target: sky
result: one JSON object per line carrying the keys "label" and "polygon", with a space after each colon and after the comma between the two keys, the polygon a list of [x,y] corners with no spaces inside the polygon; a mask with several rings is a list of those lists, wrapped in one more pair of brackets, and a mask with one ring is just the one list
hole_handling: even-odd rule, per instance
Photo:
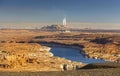
{"label": "sky", "polygon": [[67,19],[67,22],[74,22],[94,23],[115,23],[119,24],[120,22],[120,0],[0,0],[0,22],[45,22],[43,23],[52,22],[56,22],[54,23],[61,22],[63,18],[64,17],[68,18]]}

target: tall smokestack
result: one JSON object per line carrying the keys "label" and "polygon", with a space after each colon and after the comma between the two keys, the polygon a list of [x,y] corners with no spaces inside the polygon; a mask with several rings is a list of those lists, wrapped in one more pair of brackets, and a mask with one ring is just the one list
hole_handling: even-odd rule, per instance
{"label": "tall smokestack", "polygon": [[66,22],[66,17],[65,16],[63,20],[63,24],[65,27],[67,23]]}

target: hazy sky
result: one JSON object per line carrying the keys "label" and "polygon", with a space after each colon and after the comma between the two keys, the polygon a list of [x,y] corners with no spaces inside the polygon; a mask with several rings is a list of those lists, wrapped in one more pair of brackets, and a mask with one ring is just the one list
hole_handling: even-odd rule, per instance
{"label": "hazy sky", "polygon": [[67,17],[67,21],[70,22],[86,22],[107,23],[120,23],[120,0],[0,0],[0,22],[61,22],[61,21],[65,15]]}

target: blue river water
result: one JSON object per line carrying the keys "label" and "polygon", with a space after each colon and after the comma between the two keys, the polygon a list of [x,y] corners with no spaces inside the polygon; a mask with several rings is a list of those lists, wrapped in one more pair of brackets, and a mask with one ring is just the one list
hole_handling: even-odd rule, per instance
{"label": "blue river water", "polygon": [[[85,63],[89,64],[90,63],[95,63],[106,62],[104,60],[100,59],[87,58],[82,54],[79,52],[81,50],[77,49],[76,49],[68,47],[62,47],[58,46],[60,47],[52,46],[51,45],[51,50],[50,51],[55,55],[53,56],[58,56],[59,57],[68,59],[72,61],[82,62]],[[50,46],[49,45],[49,47],[50,47]]]}
{"label": "blue river water", "polygon": [[76,61],[86,63],[91,63],[102,62],[106,62],[104,60],[100,59],[87,58],[86,59],[84,55],[83,57],[83,55],[79,53],[79,50],[71,48],[65,47],[51,47],[51,50],[50,51],[55,55],[53,56],[58,56],[64,58],[74,61]]}

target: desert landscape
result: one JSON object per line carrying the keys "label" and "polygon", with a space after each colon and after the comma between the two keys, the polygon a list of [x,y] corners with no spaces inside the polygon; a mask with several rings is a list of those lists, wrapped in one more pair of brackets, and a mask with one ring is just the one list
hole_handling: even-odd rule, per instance
{"label": "desert landscape", "polygon": [[120,0],[0,0],[0,76],[120,76]]}
{"label": "desert landscape", "polygon": [[77,46],[82,48],[87,57],[94,58],[100,58],[108,61],[119,62],[120,54],[119,49],[120,51],[120,34],[118,33],[95,33],[81,32],[83,33],[75,32],[66,33],[56,32],[49,32],[43,31],[27,30],[1,30],[0,33],[1,31],[0,42],[3,43],[49,43],[60,44],[65,46],[69,45],[67,46]]}
{"label": "desert landscape", "polygon": [[[107,72],[111,72],[111,76],[113,76],[113,74],[118,74],[118,76],[120,75],[118,71],[120,66],[119,64],[120,60],[120,34],[118,33],[102,32],[104,33],[99,32],[95,33],[85,32],[70,32],[66,33],[62,32],[54,32],[35,30],[20,30],[7,29],[3,30],[0,30],[0,58],[1,56],[0,63],[0,71],[3,72],[26,72],[24,71],[31,72],[38,72],[43,71],[43,73],[40,75],[44,74],[44,71],[52,71],[47,73],[50,73],[52,76],[53,71],[55,71],[57,72],[54,73],[58,75],[57,71],[61,71],[62,71],[60,75],[62,75],[62,73],[73,73],[73,71],[79,75],[79,72],[83,74],[84,76],[91,75],[95,76],[93,72],[95,71],[99,74],[97,75],[99,76],[102,74],[106,74],[107,76]],[[50,47],[41,45],[42,44],[47,44],[59,46],[70,47],[74,47],[78,49],[82,49],[82,51],[80,51],[86,58],[101,59],[106,61],[106,62],[98,64],[94,64],[94,63],[91,65],[81,62],[74,61],[67,59],[55,56],[54,55],[50,50],[51,49]],[[86,73],[89,69],[91,71],[87,73]],[[102,70],[103,71],[102,73],[98,72]],[[18,73],[12,73],[16,75]],[[68,71],[64,72],[66,69]],[[107,69],[108,67],[109,69],[109,70]]]}

